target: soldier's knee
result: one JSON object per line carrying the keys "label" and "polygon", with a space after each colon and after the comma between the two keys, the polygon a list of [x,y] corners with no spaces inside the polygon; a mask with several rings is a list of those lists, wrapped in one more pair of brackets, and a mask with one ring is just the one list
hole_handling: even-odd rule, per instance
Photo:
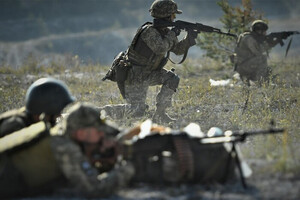
{"label": "soldier's knee", "polygon": [[172,72],[169,73],[168,71],[169,74],[167,75],[169,75],[167,80],[166,80],[164,84],[168,86],[168,88],[169,88],[175,91],[177,90],[180,80],[179,76],[176,74]]}

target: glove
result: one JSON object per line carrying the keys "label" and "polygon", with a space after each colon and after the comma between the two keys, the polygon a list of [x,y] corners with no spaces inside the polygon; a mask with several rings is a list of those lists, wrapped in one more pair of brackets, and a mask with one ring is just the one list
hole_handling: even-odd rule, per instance
{"label": "glove", "polygon": [[189,42],[190,46],[194,46],[196,43],[195,39],[197,38],[198,34],[197,32],[193,31],[189,31],[187,35],[187,38]]}
{"label": "glove", "polygon": [[180,35],[181,30],[176,27],[175,27],[170,30],[174,32],[176,36]]}

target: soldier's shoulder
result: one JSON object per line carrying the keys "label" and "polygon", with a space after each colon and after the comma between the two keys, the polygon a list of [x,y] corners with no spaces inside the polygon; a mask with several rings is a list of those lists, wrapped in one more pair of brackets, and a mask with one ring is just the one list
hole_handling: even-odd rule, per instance
{"label": "soldier's shoulder", "polygon": [[7,116],[4,118],[3,119],[0,125],[0,137],[1,137],[8,134],[21,129],[25,127],[26,127],[26,123],[23,116],[21,115],[10,115],[12,116]]}

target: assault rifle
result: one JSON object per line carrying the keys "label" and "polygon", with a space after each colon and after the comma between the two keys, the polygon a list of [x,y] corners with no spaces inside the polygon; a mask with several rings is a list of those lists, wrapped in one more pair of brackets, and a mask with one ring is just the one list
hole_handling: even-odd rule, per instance
{"label": "assault rifle", "polygon": [[178,31],[180,30],[184,30],[187,32],[194,32],[198,33],[203,32],[216,33],[233,37],[237,38],[237,35],[228,32],[226,33],[221,31],[220,29],[216,28],[206,25],[199,23],[194,23],[178,20],[173,22],[161,19],[154,19],[153,22],[153,26],[156,27],[173,27],[173,29]]}
{"label": "assault rifle", "polygon": [[[194,23],[178,20],[173,22],[162,19],[154,19],[153,22],[153,26],[157,28],[171,27],[174,32],[178,35],[179,35],[181,30],[183,30],[187,32],[189,37],[191,37],[188,39],[194,40],[198,33],[203,32],[212,33],[216,33],[233,37],[236,39],[237,39],[237,35],[228,32],[226,33],[221,31],[220,29],[216,28],[206,25],[199,23]],[[180,64],[183,63],[187,55],[188,51],[188,49],[187,49],[181,61],[178,63],[176,64]],[[171,59],[170,61],[173,63],[174,63]]]}
{"label": "assault rifle", "polygon": [[300,34],[300,32],[298,31],[283,31],[281,32],[273,32],[269,34],[266,37],[266,41],[270,44],[274,44],[275,46],[278,42],[282,47],[284,44],[283,40],[287,39],[290,36],[296,34]]}
{"label": "assault rifle", "polygon": [[215,128],[211,129],[205,137],[200,138],[200,143],[205,144],[227,143],[232,143],[232,147],[230,153],[231,156],[229,156],[226,166],[226,170],[228,170],[232,159],[234,159],[239,171],[242,184],[244,188],[247,188],[246,182],[243,173],[244,175],[243,170],[241,164],[240,158],[235,146],[237,142],[243,142],[249,136],[261,135],[270,134],[275,134],[282,133],[286,130],[281,128],[279,129],[270,127],[272,128],[265,130],[243,131],[244,130],[235,131],[226,131],[223,133],[220,128]]}

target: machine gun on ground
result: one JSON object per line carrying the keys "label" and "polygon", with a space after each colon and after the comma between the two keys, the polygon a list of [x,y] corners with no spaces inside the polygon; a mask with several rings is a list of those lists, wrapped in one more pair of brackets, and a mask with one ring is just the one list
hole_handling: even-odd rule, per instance
{"label": "machine gun on ground", "polygon": [[247,188],[241,165],[241,162],[237,151],[235,146],[237,142],[244,142],[247,137],[250,136],[272,134],[284,133],[285,129],[279,128],[272,128],[265,130],[243,131],[242,130],[238,131],[225,131],[223,134],[220,129],[216,128],[212,129],[208,132],[207,136],[200,138],[200,143],[205,144],[229,143],[231,143],[232,147],[230,153],[231,156],[228,159],[227,166],[226,164],[226,169],[228,169],[231,162],[231,159],[234,159],[239,171],[242,184],[244,188]]}
{"label": "machine gun on ground", "polygon": [[[271,127],[270,129],[249,131],[227,131],[223,132],[221,129],[214,127],[209,130],[207,134],[202,133],[199,124],[191,123],[190,125],[179,131],[165,129],[161,127],[155,127],[148,121],[146,121],[141,124],[139,129],[134,129],[121,137],[128,141],[127,151],[122,152],[125,159],[133,159],[139,156],[148,154],[153,155],[159,155],[159,152],[175,150],[179,159],[179,165],[184,166],[185,173],[189,174],[192,170],[193,181],[197,182],[216,181],[222,183],[226,182],[232,174],[232,169],[236,166],[239,172],[241,181],[243,187],[247,188],[242,164],[239,153],[235,145],[239,142],[244,142],[247,137],[250,136],[281,133],[285,131],[284,129],[279,129]],[[228,144],[226,150],[221,150],[226,146],[222,144]],[[210,168],[218,169],[214,171],[209,171]],[[208,167],[211,163],[215,166]],[[201,151],[201,158],[198,156]],[[208,152],[208,157],[204,155]],[[180,144],[179,146],[175,144]]]}

